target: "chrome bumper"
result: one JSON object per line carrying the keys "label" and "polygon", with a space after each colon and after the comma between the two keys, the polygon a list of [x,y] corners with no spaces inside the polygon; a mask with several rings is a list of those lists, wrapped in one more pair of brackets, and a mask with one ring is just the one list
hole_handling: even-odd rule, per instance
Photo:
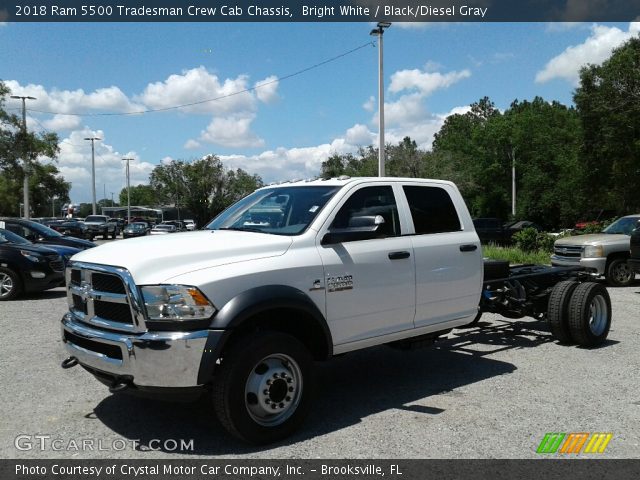
{"label": "chrome bumper", "polygon": [[552,266],[578,266],[583,267],[588,270],[604,276],[607,259],[606,257],[598,258],[573,258],[563,257],[556,255],[551,255],[551,262]]}
{"label": "chrome bumper", "polygon": [[150,332],[139,334],[112,332],[97,329],[80,322],[69,312],[62,317],[62,338],[67,352],[76,358],[81,365],[116,376],[126,376],[132,378],[133,385],[144,387],[191,387],[198,386],[198,374],[209,331],[203,330],[188,332]]}

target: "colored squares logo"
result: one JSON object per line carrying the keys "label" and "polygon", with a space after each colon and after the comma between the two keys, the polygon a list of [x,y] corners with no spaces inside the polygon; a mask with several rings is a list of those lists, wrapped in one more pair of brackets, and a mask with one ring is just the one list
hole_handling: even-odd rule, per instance
{"label": "colored squares logo", "polygon": [[613,435],[612,433],[589,433],[581,432],[579,433],[547,433],[544,437],[537,449],[535,453],[544,454],[577,454],[581,453],[592,454],[603,454]]}

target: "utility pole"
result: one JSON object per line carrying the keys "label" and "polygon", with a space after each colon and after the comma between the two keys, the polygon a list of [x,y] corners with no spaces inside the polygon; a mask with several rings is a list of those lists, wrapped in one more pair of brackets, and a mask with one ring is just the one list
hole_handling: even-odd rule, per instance
{"label": "utility pole", "polygon": [[114,199],[113,201],[114,192],[110,192],[111,194],[111,207],[114,207]]}
{"label": "utility pole", "polygon": [[130,199],[130,172],[129,165],[130,161],[134,161],[136,159],[132,158],[123,158],[122,161],[126,161],[126,170],[127,192],[127,224],[129,224],[131,220]]}
{"label": "utility pole", "polygon": [[36,98],[31,96],[22,96],[12,95],[11,98],[16,99],[22,99],[22,127],[24,139],[22,156],[23,154],[23,168],[24,176],[23,174],[24,218],[27,219],[31,218],[30,217],[29,188],[29,170],[30,166],[26,149],[26,136],[27,132],[26,121],[26,100],[36,100]]}
{"label": "utility pole", "polygon": [[511,153],[512,167],[512,216],[515,221],[516,211],[516,158],[515,147],[512,147]]}
{"label": "utility pole", "polygon": [[384,130],[384,88],[383,65],[383,38],[384,30],[392,25],[390,22],[377,22],[377,28],[371,30],[370,35],[378,37],[378,50],[379,76],[378,80],[379,108],[379,144],[378,167],[378,176],[381,177],[385,176],[385,153]]}
{"label": "utility pole", "polygon": [[95,157],[94,140],[102,140],[97,137],[88,137],[83,140],[91,141],[92,155],[92,211],[93,215],[96,215],[96,197],[95,176]]}

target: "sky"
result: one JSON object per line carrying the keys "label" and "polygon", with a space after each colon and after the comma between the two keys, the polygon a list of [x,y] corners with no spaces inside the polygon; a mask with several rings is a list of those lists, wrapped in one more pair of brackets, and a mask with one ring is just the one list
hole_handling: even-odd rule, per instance
{"label": "sky", "polygon": [[[70,185],[73,203],[91,202],[91,144],[83,138],[95,136],[96,199],[117,197],[126,184],[123,157],[134,158],[130,165],[131,185],[147,184],[153,167],[173,159],[191,161],[212,153],[220,157],[226,167],[259,174],[266,183],[318,176],[322,162],[332,154],[355,152],[360,147],[378,144],[378,48],[369,23],[0,23],[0,79],[8,85],[13,95],[31,95],[38,100],[27,101],[28,130],[57,132],[61,142],[56,165]],[[467,112],[470,104],[487,95],[502,111],[514,100],[530,100],[537,96],[571,105],[581,65],[602,63],[616,47],[640,33],[640,23],[470,23],[458,24],[394,23],[384,34],[385,141],[394,145],[408,135],[426,150],[448,115]],[[21,101],[9,100],[5,107],[20,114]]]}

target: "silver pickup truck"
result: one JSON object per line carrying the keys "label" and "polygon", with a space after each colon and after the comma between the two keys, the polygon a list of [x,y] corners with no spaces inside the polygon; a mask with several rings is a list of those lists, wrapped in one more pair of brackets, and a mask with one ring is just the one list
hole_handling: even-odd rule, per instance
{"label": "silver pickup truck", "polygon": [[640,217],[640,214],[622,217],[604,229],[602,233],[567,237],[557,240],[554,245],[554,252],[551,258],[552,266],[582,266],[596,274],[603,275],[611,286],[628,286],[635,278],[635,274],[628,264],[630,245],[630,235]]}

